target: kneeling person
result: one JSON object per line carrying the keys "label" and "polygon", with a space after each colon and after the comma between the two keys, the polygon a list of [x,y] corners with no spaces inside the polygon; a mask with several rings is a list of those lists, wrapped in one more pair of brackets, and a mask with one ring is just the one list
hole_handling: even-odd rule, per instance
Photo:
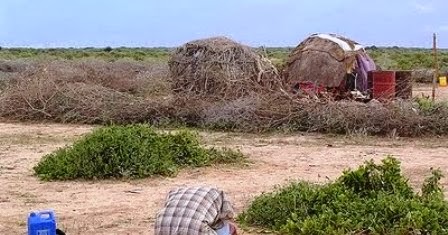
{"label": "kneeling person", "polygon": [[155,235],[236,235],[236,227],[230,222],[235,217],[231,203],[227,200],[224,192],[215,188],[207,187],[187,187],[174,190],[169,192],[165,206],[158,214],[155,224]]}

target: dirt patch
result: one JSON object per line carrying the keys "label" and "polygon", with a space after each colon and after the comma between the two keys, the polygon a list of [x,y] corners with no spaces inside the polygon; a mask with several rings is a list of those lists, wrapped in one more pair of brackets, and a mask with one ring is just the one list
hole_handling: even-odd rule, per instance
{"label": "dirt patch", "polygon": [[[443,170],[448,169],[448,163],[446,155],[448,148],[444,146],[448,139],[390,139],[312,135],[298,135],[294,136],[268,135],[263,136],[220,133],[202,133],[207,143],[239,148],[251,158],[253,165],[237,167],[214,167],[184,170],[175,178],[154,178],[134,181],[68,182],[40,182],[32,174],[32,168],[43,155],[69,143],[93,128],[88,126],[0,124],[0,139],[10,139],[6,141],[0,141],[0,206],[0,234],[25,234],[27,212],[36,209],[52,208],[56,210],[60,225],[70,234],[151,234],[155,214],[162,205],[167,192],[174,187],[203,184],[217,186],[225,190],[235,204],[236,212],[241,212],[256,195],[292,180],[309,180],[315,182],[325,182],[339,176],[342,170],[348,167],[354,167],[371,158],[378,160],[391,153],[402,161],[405,173],[410,178],[413,185],[420,185],[424,176],[429,173],[430,167],[439,167]],[[14,141],[16,135],[18,140],[34,137],[33,141]],[[448,185],[448,180],[443,180],[444,186]]]}
{"label": "dirt patch", "polygon": [[[432,84],[414,84],[413,87],[413,96],[416,97],[423,97],[421,96],[428,97],[432,97]],[[441,101],[448,101],[448,87],[437,87],[435,95],[436,95],[436,100]]]}

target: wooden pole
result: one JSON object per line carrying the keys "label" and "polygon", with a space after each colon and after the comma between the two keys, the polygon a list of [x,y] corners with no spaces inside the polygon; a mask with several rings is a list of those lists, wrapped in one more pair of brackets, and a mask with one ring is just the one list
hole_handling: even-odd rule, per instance
{"label": "wooden pole", "polygon": [[433,46],[434,64],[435,70],[433,78],[432,96],[432,101],[435,101],[436,90],[437,86],[437,80],[439,76],[439,67],[437,51],[437,36],[435,32],[433,35]]}

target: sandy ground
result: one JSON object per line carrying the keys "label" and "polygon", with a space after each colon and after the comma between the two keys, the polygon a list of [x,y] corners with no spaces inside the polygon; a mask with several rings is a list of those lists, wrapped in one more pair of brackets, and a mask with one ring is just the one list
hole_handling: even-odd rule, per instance
{"label": "sandy ground", "polygon": [[[413,87],[413,96],[416,97],[420,97],[424,96],[428,97],[432,97],[432,85],[430,84],[414,84]],[[443,101],[448,101],[448,87],[437,87],[435,91],[435,96],[436,100]]]}
{"label": "sandy ground", "polygon": [[[239,148],[254,162],[248,166],[216,167],[183,170],[176,178],[154,178],[134,181],[68,182],[41,182],[32,175],[32,168],[43,155],[72,142],[83,134],[91,131],[92,127],[86,126],[53,125],[33,124],[0,124],[0,234],[26,234],[26,216],[29,210],[51,208],[56,209],[59,225],[71,235],[80,234],[151,234],[155,214],[162,205],[167,192],[174,187],[188,185],[213,185],[224,189],[235,204],[236,212],[241,212],[254,196],[292,180],[309,180],[315,182],[323,182],[336,177],[347,167],[353,167],[370,158],[378,160],[388,154],[393,154],[401,160],[405,174],[410,178],[413,185],[418,186],[431,167],[439,167],[444,171],[448,170],[447,151],[448,139],[383,139],[358,136],[346,137],[337,136],[307,135],[284,136],[276,135],[261,136],[218,133],[203,133],[205,143]],[[444,185],[448,184],[445,179]]]}

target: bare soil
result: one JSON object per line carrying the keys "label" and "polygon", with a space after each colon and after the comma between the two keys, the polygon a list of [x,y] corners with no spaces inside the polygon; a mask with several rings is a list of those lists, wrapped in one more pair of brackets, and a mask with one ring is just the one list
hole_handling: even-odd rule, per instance
{"label": "bare soil", "polygon": [[[201,133],[205,144],[239,148],[254,162],[247,166],[215,167],[196,169],[185,169],[176,178],[153,178],[132,181],[64,182],[41,182],[33,175],[32,168],[42,156],[72,142],[93,128],[88,126],[0,123],[0,234],[25,234],[27,213],[32,210],[52,208],[56,211],[59,225],[70,235],[79,234],[152,234],[153,221],[157,210],[162,206],[167,192],[174,187],[189,185],[212,185],[224,189],[234,203],[237,212],[241,212],[256,195],[292,180],[307,180],[315,182],[325,182],[336,178],[346,167],[354,167],[370,159],[381,160],[385,155],[392,154],[401,160],[405,174],[409,177],[413,185],[419,186],[431,167],[440,167],[445,173],[448,168],[448,139],[421,139],[373,138],[362,136],[330,136],[305,134],[289,135],[254,135],[227,133]],[[241,234],[258,234],[255,230]],[[444,180],[444,186],[448,185],[448,181]]]}
{"label": "bare soil", "polygon": [[[427,97],[432,97],[432,84],[414,84],[413,87],[413,96],[416,97],[420,97],[424,96]],[[441,87],[437,86],[437,88],[435,90],[435,96],[436,100],[441,101],[448,101],[448,87]]]}

